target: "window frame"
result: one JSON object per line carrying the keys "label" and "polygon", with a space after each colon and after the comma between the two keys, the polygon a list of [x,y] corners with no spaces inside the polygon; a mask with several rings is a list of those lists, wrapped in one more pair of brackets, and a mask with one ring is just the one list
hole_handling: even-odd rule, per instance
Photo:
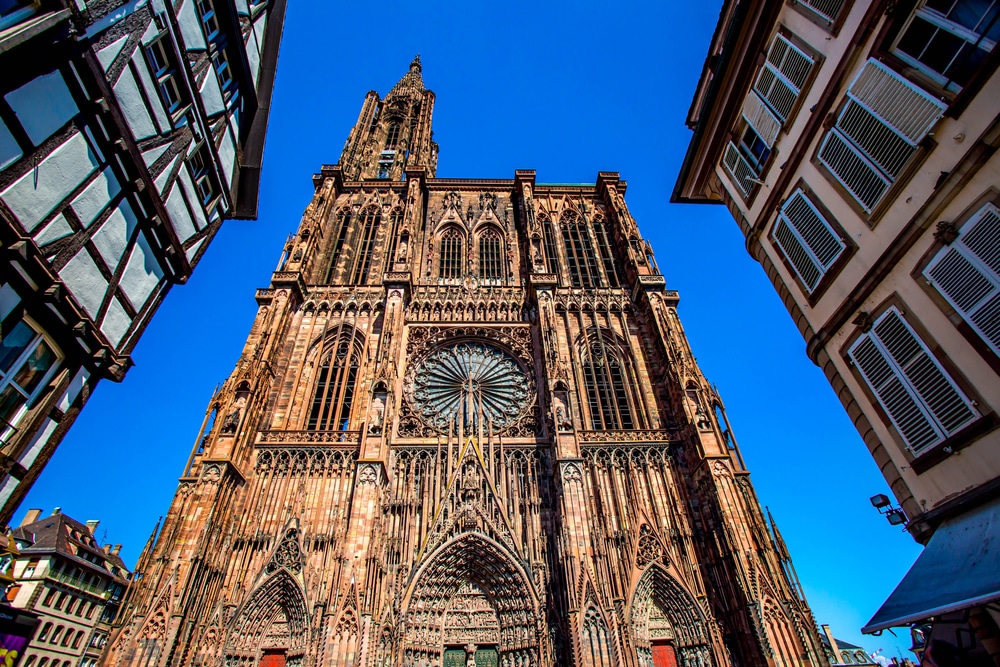
{"label": "window frame", "polygon": [[[169,32],[164,30],[142,47],[142,53],[151,76],[156,83],[158,98],[175,129],[185,124],[186,114],[191,106],[191,100],[182,78]],[[176,100],[172,102],[170,92],[171,90]]]}
{"label": "window frame", "polygon": [[[859,387],[865,400],[872,406],[900,451],[917,474],[923,473],[955,452],[973,443],[979,435],[999,424],[997,416],[981,399],[964,376],[937,344],[935,340],[912,314],[900,297],[894,293],[865,316],[866,325],[859,319],[840,350],[842,358]],[[933,362],[947,377],[960,394],[971,404],[977,416],[949,436],[914,453],[864,375],[852,358],[851,350],[875,325],[889,310],[895,310]]]}
{"label": "window frame", "polygon": [[452,281],[461,280],[464,274],[465,262],[464,252],[466,239],[464,234],[454,226],[447,226],[439,234],[438,270],[436,275],[443,281]]}
{"label": "window frame", "polygon": [[[958,240],[958,236],[951,244],[945,243],[943,234],[936,231],[934,241],[916,265],[911,274],[912,279],[921,287],[930,300],[934,302],[948,318],[967,342],[972,346],[986,363],[1000,375],[1000,352],[993,348],[980,332],[954,304],[934,283],[926,274],[935,260],[943,254]],[[986,192],[954,218],[953,229],[960,235],[964,227],[971,222],[985,207],[990,206],[1000,210],[1000,190],[994,187]]]}
{"label": "window frame", "polygon": [[[776,254],[809,304],[813,306],[820,300],[825,292],[843,269],[857,249],[856,245],[812,189],[801,178],[790,190],[792,194],[781,203],[767,231],[767,236]],[[831,232],[838,238],[842,245],[842,250],[821,275],[815,287],[809,289],[801,275],[776,238],[775,233],[784,208],[796,193],[801,193],[815,213],[819,216]]]}
{"label": "window frame", "polygon": [[[38,402],[61,367],[65,358],[60,349],[47,333],[30,318],[23,315],[19,317],[15,314],[10,316],[1,325],[10,332],[21,323],[34,333],[28,342],[11,362],[7,370],[0,369],[0,397],[7,387],[13,387],[15,392],[21,396],[23,401],[11,414],[10,419],[0,417],[0,443],[5,443],[9,437],[18,432],[17,425],[24,419],[25,415],[35,408]],[[47,369],[43,372],[30,392],[26,392],[16,381],[18,374],[42,343],[52,352],[52,360]]]}

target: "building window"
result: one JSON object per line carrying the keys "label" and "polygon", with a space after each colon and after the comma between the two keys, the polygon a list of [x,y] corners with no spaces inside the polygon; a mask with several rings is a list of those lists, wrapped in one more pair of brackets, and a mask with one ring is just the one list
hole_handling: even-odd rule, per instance
{"label": "building window", "polygon": [[591,288],[599,285],[600,281],[594,249],[587,225],[577,217],[572,211],[563,214],[562,227],[563,240],[566,248],[569,273],[573,287],[582,288]]}
{"label": "building window", "polygon": [[453,228],[448,228],[441,237],[441,249],[439,269],[439,277],[447,279],[456,279],[461,277],[463,270],[463,238],[460,232]]}
{"label": "building window", "polygon": [[479,259],[480,277],[489,280],[500,280],[504,278],[504,268],[505,264],[501,236],[494,230],[490,229],[482,234],[479,241]]}
{"label": "building window", "polygon": [[623,282],[618,274],[618,268],[608,236],[607,223],[602,219],[595,219],[593,224],[597,238],[597,242],[602,261],[605,274],[609,284],[612,287],[619,287]]}
{"label": "building window", "polygon": [[819,152],[819,159],[868,213],[873,209],[915,153],[920,143],[943,112],[945,104],[920,90],[878,61],[869,59],[851,84],[846,101],[833,128],[826,133]]}
{"label": "building window", "polygon": [[156,82],[162,102],[175,125],[180,121],[186,108],[185,99],[174,57],[172,46],[167,35],[164,34],[145,47],[151,71]]}
{"label": "building window", "polygon": [[84,632],[82,630],[78,630],[76,635],[74,639],[73,638],[72,648],[75,649],[79,648],[84,636]]}
{"label": "building window", "polygon": [[548,216],[543,214],[541,220],[545,249],[546,269],[549,274],[558,274],[559,270],[558,257],[554,234],[551,221]]}
{"label": "building window", "polygon": [[615,344],[605,340],[603,335],[594,334],[589,337],[587,348],[582,351],[582,368],[589,409],[589,425],[592,430],[635,429],[627,379],[627,371],[620,352]]}
{"label": "building window", "polygon": [[47,381],[56,369],[60,357],[56,350],[32,325],[25,321],[8,318],[0,327],[0,439],[13,431],[16,424],[32,401],[40,395]]}
{"label": "building window", "polygon": [[[400,225],[403,218],[403,214],[401,209],[395,208],[390,215],[390,232],[388,240],[388,247],[385,256],[385,272],[391,271],[396,258],[397,245],[400,240]],[[408,243],[408,234],[403,235],[407,237],[404,243],[404,248]]]}
{"label": "building window", "polygon": [[340,210],[338,217],[339,221],[339,231],[332,252],[326,279],[326,283],[330,283],[334,276],[336,270],[336,266],[342,253],[350,226],[351,215],[349,206]]}
{"label": "building window", "polygon": [[205,35],[208,41],[214,41],[219,35],[219,24],[217,15],[212,0],[196,0],[199,17],[203,26]]}
{"label": "building window", "polygon": [[366,285],[377,234],[381,221],[381,211],[375,208],[370,208],[363,215],[361,221],[361,238],[358,244],[358,255],[355,261],[351,280],[352,284]]}
{"label": "building window", "polygon": [[823,277],[846,248],[846,244],[801,189],[797,189],[781,208],[772,233],[773,238],[782,253],[792,266],[795,272],[810,294],[814,291]]}
{"label": "building window", "polygon": [[781,34],[775,36],[769,48],[766,60],[758,74],[751,94],[759,97],[776,116],[782,124],[790,118],[797,99],[808,77],[813,64],[813,59],[797,48]]}
{"label": "building window", "polygon": [[390,150],[395,149],[397,145],[400,133],[400,124],[397,122],[392,122],[388,128],[387,136],[385,144],[385,149]]}
{"label": "building window", "polygon": [[45,641],[47,638],[51,630],[53,625],[51,622],[47,622],[41,629],[37,638],[39,642],[40,641]]}
{"label": "building window", "polygon": [[197,192],[199,200],[206,209],[211,209],[219,195],[218,190],[215,184],[213,171],[211,167],[212,163],[208,150],[207,144],[203,143],[194,150],[188,159],[188,164]]}
{"label": "building window", "polygon": [[228,58],[223,48],[219,48],[212,56],[212,62],[219,81],[225,103],[228,105],[236,92],[237,87],[232,75],[232,70],[229,65]]}
{"label": "building window", "polygon": [[797,4],[813,12],[830,25],[835,22],[843,5],[843,0],[796,0]]}
{"label": "building window", "polygon": [[320,364],[311,409],[306,427],[311,430],[347,430],[352,406],[356,381],[360,365],[360,352],[354,341],[354,330],[345,326],[336,339],[324,341],[324,349],[319,350]]}
{"label": "building window", "polygon": [[923,273],[930,283],[944,297],[987,344],[995,354],[1000,355],[1000,211],[992,204],[987,204],[962,226],[956,239],[938,252],[925,269]]}
{"label": "building window", "polygon": [[37,0],[2,0],[0,3],[0,30],[16,24],[34,14],[40,8],[40,2]]}
{"label": "building window", "polygon": [[61,636],[64,629],[64,626],[61,625],[56,627],[53,633],[51,638],[50,643],[57,644]]}
{"label": "building window", "polygon": [[974,73],[982,64],[1000,37],[1000,5],[996,2],[977,0],[922,0],[915,9],[900,32],[891,51],[902,60],[917,69],[943,88],[956,93],[968,83]]}
{"label": "building window", "polygon": [[860,337],[850,348],[849,355],[912,453],[917,455],[943,441],[974,420],[978,415],[973,405],[913,330],[896,307],[891,307],[877,319],[871,329]]}

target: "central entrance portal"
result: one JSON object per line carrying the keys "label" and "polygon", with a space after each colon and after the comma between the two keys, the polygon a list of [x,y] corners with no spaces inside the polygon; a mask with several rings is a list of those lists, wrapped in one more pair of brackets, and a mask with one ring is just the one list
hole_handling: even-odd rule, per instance
{"label": "central entrance portal", "polygon": [[469,646],[464,648],[449,648],[444,651],[443,667],[499,667],[499,655],[497,649],[493,647],[479,647]]}

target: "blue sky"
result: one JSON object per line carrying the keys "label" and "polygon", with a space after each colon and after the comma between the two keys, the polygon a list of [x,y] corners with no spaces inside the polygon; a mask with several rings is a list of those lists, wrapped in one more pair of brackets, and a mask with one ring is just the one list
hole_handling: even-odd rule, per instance
{"label": "blue sky", "polygon": [[255,313],[254,289],[266,286],[287,235],[294,231],[312,194],[311,174],[336,161],[368,89],[385,94],[406,71],[413,54],[421,54],[425,84],[437,94],[434,118],[435,139],[440,145],[439,177],[513,178],[514,169],[536,169],[538,182],[593,183],[599,171],[618,171],[628,183],[626,199],[644,235],[650,240],[669,288],[681,291],[680,315],[704,373],[719,388],[762,503],[769,506],[787,542],[818,623],[830,623],[838,637],[887,654],[905,655],[909,637],[864,637],[858,632],[914,561],[919,546],[870,507],[868,496],[890,491],[820,370],[805,357],[804,343],[760,266],[747,255],[740,232],[724,206],[669,205],[669,197],[691,134],[683,123],[719,12],[720,0],[689,3],[397,3],[289,2],[266,149],[258,221],[227,221],[188,284],[173,288],[134,353],[135,366],[122,384],[102,383],[21,508],[61,509],[78,520],[102,519],[97,537],[124,545],[123,557],[133,564],[159,516],[165,514],[216,384],[232,371]]}

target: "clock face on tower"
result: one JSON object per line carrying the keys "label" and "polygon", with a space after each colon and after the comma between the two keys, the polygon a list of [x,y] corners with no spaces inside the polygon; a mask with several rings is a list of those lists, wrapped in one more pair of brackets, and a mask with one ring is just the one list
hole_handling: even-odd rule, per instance
{"label": "clock face on tower", "polygon": [[528,378],[516,359],[506,351],[478,341],[463,341],[438,348],[419,362],[412,375],[412,404],[417,414],[429,425],[445,434],[451,429],[457,432],[460,425],[467,431],[479,428],[480,418],[484,431],[499,432],[516,421],[530,403]]}

